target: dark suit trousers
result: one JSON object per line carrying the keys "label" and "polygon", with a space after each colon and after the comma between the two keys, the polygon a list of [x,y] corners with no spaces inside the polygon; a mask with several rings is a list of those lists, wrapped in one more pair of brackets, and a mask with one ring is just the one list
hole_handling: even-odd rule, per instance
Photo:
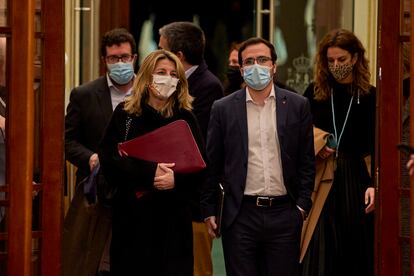
{"label": "dark suit trousers", "polygon": [[292,276],[298,273],[299,256],[301,232],[303,222],[301,213],[292,200],[286,200],[267,207],[262,207],[258,206],[253,202],[247,202],[243,201],[240,211],[234,223],[227,229],[223,233],[222,240],[227,276]]}

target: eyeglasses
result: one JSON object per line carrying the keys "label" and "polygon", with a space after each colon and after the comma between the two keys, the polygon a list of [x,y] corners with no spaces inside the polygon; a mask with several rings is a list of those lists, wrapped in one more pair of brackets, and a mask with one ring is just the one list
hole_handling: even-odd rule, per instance
{"label": "eyeglasses", "polygon": [[113,64],[119,62],[120,60],[125,63],[127,62],[131,62],[133,60],[134,56],[135,55],[126,54],[122,54],[124,55],[112,55],[108,56],[105,58],[107,62],[108,63]]}
{"label": "eyeglasses", "polygon": [[270,57],[262,56],[258,56],[260,57],[252,58],[248,58],[244,60],[243,61],[243,66],[250,66],[257,62],[257,64],[262,65],[263,65],[272,60]]}

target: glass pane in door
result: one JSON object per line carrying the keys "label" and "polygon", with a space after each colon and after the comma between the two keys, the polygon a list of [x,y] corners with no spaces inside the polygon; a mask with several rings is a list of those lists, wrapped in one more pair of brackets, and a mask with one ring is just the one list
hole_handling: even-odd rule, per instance
{"label": "glass pane in door", "polygon": [[8,196],[6,182],[6,136],[7,100],[6,77],[7,46],[8,40],[4,35],[0,34],[0,275],[6,275],[7,267],[7,236],[8,210]]}
{"label": "glass pane in door", "polygon": [[34,20],[35,28],[35,32],[41,32],[42,27],[41,16],[41,0],[36,0],[35,5],[35,16]]}
{"label": "glass pane in door", "polygon": [[315,55],[318,43],[323,36],[332,29],[339,28],[353,29],[353,1],[306,0],[304,1],[290,1],[274,0],[274,7],[275,25],[273,31],[273,44],[275,45],[278,56],[278,65],[277,76],[279,80],[292,88],[299,93],[302,94],[313,77],[313,58]]}
{"label": "glass pane in door", "polygon": [[32,240],[32,272],[34,276],[40,275],[40,251],[40,241],[41,237],[36,234],[42,231],[41,223],[42,205],[41,207],[42,197],[42,191],[37,184],[40,182],[41,178],[40,171],[41,171],[40,160],[40,156],[41,152],[40,145],[41,119],[41,113],[40,111],[42,96],[41,82],[42,66],[41,62],[42,58],[42,53],[41,51],[43,42],[40,38],[35,40],[35,44],[34,71],[33,89],[35,106],[34,123],[34,131],[35,135],[34,140],[34,151],[33,184],[32,221],[32,229],[34,238]]}
{"label": "glass pane in door", "polygon": [[0,0],[0,26],[8,26],[8,9],[7,0]]}
{"label": "glass pane in door", "polygon": [[34,72],[33,85],[34,103],[35,107],[34,112],[34,149],[33,172],[33,178],[32,217],[32,247],[31,266],[32,275],[35,276],[41,275],[41,241],[42,235],[40,234],[42,230],[41,221],[42,208],[41,204],[42,200],[42,191],[37,184],[40,183],[41,179],[40,170],[41,172],[40,161],[41,150],[40,147],[41,120],[42,90],[42,66],[44,42],[42,38],[42,0],[35,0],[35,32],[34,55],[34,61],[33,68]]}
{"label": "glass pane in door", "polygon": [[[404,0],[402,3],[401,17],[402,21],[400,34],[403,41],[401,43],[401,59],[400,63],[402,67],[401,70],[402,74],[401,78],[402,86],[402,104],[401,121],[402,125],[401,142],[405,144],[410,144],[410,94],[410,44],[409,40],[410,30],[410,0]],[[401,153],[400,158],[400,167],[402,168],[400,172],[401,182],[399,189],[401,190],[400,196],[399,209],[400,225],[399,229],[401,264],[400,268],[402,273],[401,275],[410,275],[411,264],[410,255],[411,257],[410,238],[410,212],[412,212],[410,209],[410,179],[405,165],[409,158],[409,154],[405,153]]]}

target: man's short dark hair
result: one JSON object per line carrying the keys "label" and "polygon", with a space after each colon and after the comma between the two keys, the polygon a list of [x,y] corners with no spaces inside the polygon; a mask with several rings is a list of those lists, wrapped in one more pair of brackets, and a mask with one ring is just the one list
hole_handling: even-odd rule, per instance
{"label": "man's short dark hair", "polygon": [[204,57],[205,43],[205,38],[203,30],[197,25],[191,22],[174,22],[164,26],[159,29],[159,34],[166,38],[168,45],[170,51],[176,54],[181,51],[185,57],[188,63],[192,65],[199,65],[202,61]]}
{"label": "man's short dark hair", "polygon": [[130,33],[124,28],[115,28],[105,33],[103,37],[102,36],[101,47],[101,55],[102,57],[106,57],[106,47],[110,47],[114,45],[120,46],[119,45],[126,42],[130,44],[131,48],[132,54],[136,54],[136,43],[134,38],[131,33]]}
{"label": "man's short dark hair", "polygon": [[258,37],[252,37],[248,39],[241,43],[238,54],[238,59],[240,66],[243,64],[242,55],[242,53],[248,46],[262,43],[266,45],[269,49],[271,54],[272,63],[274,64],[277,60],[277,55],[275,49],[275,48],[268,40]]}

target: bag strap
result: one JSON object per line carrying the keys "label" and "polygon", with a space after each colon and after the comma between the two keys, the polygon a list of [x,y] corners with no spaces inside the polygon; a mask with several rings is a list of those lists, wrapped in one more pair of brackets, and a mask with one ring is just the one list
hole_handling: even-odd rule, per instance
{"label": "bag strap", "polygon": [[126,129],[125,134],[124,141],[127,141],[128,136],[130,128],[131,122],[132,122],[132,118],[128,115],[126,121]]}

